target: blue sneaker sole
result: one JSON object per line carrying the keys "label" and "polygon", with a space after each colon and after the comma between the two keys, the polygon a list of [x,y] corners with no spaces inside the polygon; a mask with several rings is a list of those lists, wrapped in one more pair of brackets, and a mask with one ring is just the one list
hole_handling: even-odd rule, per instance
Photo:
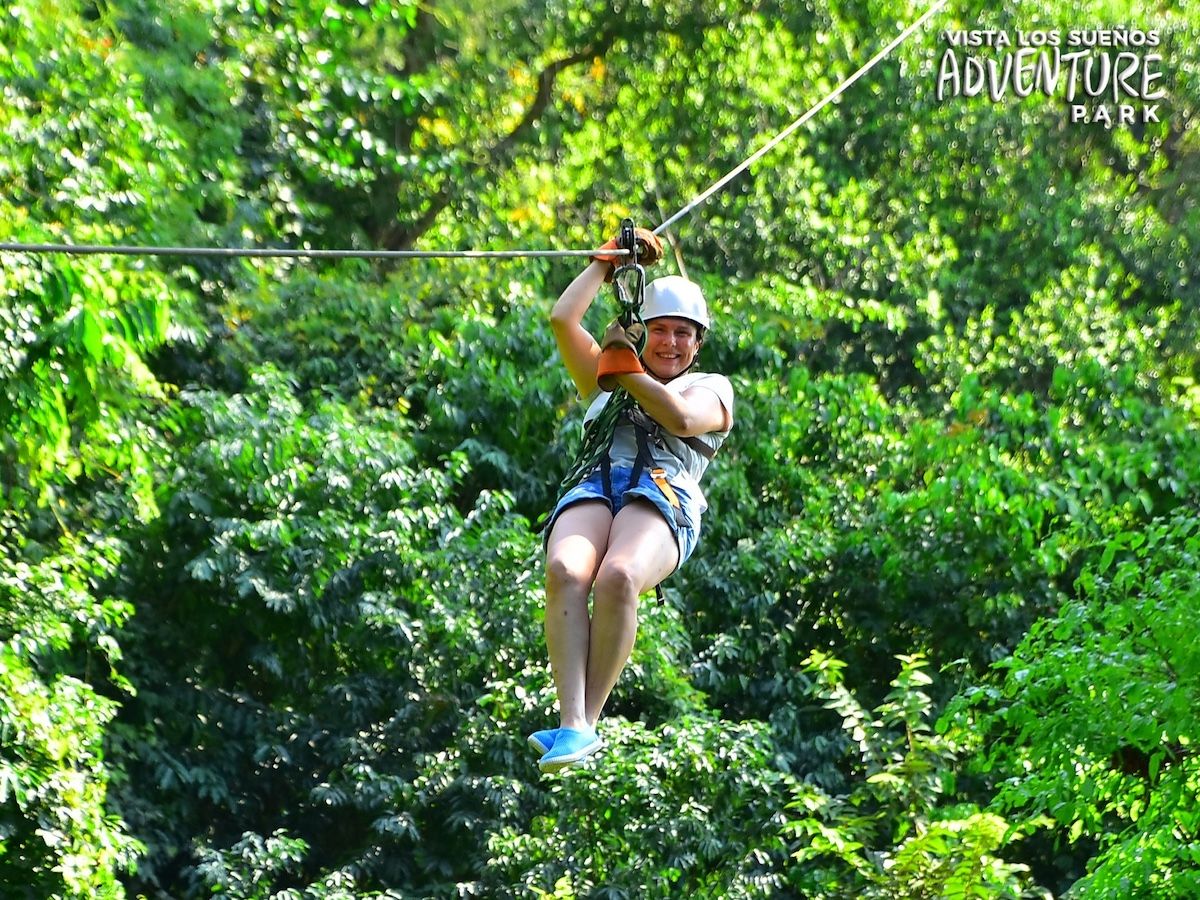
{"label": "blue sneaker sole", "polygon": [[570,754],[564,754],[548,759],[543,758],[539,762],[539,766],[542,771],[549,773],[556,772],[562,769],[577,765],[592,755],[603,746],[603,740],[597,737],[594,741]]}

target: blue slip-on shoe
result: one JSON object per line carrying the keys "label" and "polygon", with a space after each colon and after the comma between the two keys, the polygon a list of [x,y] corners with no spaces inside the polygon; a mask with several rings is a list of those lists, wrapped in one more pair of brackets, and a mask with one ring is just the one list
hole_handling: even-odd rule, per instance
{"label": "blue slip-on shoe", "polygon": [[541,755],[548,753],[553,746],[556,738],[560,729],[558,728],[537,731],[529,735],[528,742],[529,746]]}
{"label": "blue slip-on shoe", "polygon": [[539,766],[543,772],[554,772],[564,768],[576,765],[597,751],[604,743],[594,729],[589,728],[582,730],[560,728],[552,747],[539,761]]}

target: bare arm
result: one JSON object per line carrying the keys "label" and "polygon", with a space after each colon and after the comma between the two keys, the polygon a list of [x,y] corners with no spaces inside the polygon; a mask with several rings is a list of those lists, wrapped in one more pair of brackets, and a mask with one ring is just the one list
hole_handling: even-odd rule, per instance
{"label": "bare arm", "polygon": [[597,363],[601,349],[593,336],[583,327],[582,320],[604,282],[604,278],[611,268],[608,262],[593,262],[580,273],[563,292],[550,313],[550,323],[563,361],[580,395],[586,399],[597,389]]}
{"label": "bare arm", "polygon": [[647,374],[618,375],[618,382],[639,403],[646,413],[671,433],[679,437],[695,436],[714,431],[727,431],[732,426],[731,415],[715,392],[701,386],[690,388],[679,394],[671,391]]}

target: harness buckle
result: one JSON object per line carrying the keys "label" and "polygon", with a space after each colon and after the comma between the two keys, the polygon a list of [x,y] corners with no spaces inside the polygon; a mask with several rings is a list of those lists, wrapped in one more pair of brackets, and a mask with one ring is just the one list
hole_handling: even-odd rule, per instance
{"label": "harness buckle", "polygon": [[651,478],[653,479],[665,496],[672,507],[676,509],[681,509],[681,505],[677,495],[667,479],[666,471],[662,468],[656,467],[650,471]]}
{"label": "harness buckle", "polygon": [[666,498],[673,511],[676,527],[688,527],[688,522],[676,493],[668,481],[665,470],[657,467],[650,471],[650,476]]}

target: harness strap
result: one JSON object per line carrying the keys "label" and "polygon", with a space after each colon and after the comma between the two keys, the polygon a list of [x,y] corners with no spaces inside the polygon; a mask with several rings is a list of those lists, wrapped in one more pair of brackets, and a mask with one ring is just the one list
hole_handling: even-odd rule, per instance
{"label": "harness strap", "polygon": [[613,493],[611,477],[611,459],[606,453],[599,464],[602,480],[602,488],[603,492],[606,497],[611,497]]}
{"label": "harness strap", "polygon": [[[672,508],[676,527],[684,527],[688,524],[677,496],[667,481],[665,470],[655,467],[650,470],[651,478],[662,491]],[[649,434],[638,427],[635,431],[637,437],[638,449],[630,481],[631,485],[637,485],[643,472],[652,462],[649,444]]]}
{"label": "harness strap", "polygon": [[[621,412],[618,422],[628,422],[633,425],[639,434],[645,432],[657,442],[661,440],[662,426],[639,407],[633,406]],[[716,456],[716,451],[697,436],[690,436],[682,437],[671,435],[710,462]]]}

